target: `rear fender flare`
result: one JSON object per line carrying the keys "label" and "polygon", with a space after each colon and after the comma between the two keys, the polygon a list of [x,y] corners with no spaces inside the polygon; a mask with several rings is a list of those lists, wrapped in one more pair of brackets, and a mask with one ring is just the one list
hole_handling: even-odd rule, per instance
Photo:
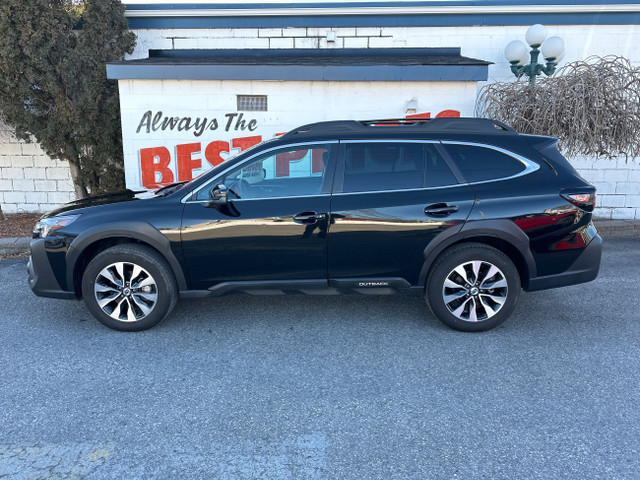
{"label": "rear fender flare", "polygon": [[66,255],[67,259],[67,267],[66,276],[67,284],[72,290],[74,283],[74,273],[77,262],[84,250],[97,241],[112,238],[129,238],[147,244],[157,250],[169,264],[175,276],[179,289],[184,291],[188,288],[185,276],[180,263],[172,252],[169,239],[153,226],[145,222],[113,222],[90,228],[75,238],[69,247]]}
{"label": "rear fender flare", "polygon": [[424,251],[425,260],[419,275],[419,285],[424,286],[430,269],[432,265],[441,253],[451,246],[462,241],[469,241],[476,237],[492,237],[509,243],[521,254],[527,266],[527,280],[536,277],[536,264],[530,249],[530,239],[520,228],[511,221],[506,219],[495,219],[493,220],[480,220],[468,222],[460,229],[453,228],[445,230],[431,241]]}

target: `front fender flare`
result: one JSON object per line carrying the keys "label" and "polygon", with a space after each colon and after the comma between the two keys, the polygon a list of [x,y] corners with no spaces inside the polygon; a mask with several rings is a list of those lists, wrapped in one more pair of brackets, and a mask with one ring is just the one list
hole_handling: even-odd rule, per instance
{"label": "front fender flare", "polygon": [[69,248],[66,255],[67,270],[66,277],[68,288],[73,288],[74,283],[73,278],[76,265],[83,251],[89,246],[97,241],[110,238],[128,238],[148,244],[159,252],[169,264],[175,276],[180,291],[188,288],[184,272],[180,263],[171,249],[169,239],[149,223],[137,221],[123,221],[104,224],[88,229],[74,239]]}

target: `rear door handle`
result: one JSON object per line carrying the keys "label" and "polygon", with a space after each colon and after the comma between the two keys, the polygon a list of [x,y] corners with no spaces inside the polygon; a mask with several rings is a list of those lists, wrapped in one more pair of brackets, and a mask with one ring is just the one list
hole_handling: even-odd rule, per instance
{"label": "rear door handle", "polygon": [[424,208],[424,213],[427,215],[437,217],[444,217],[450,215],[458,210],[458,205],[451,205],[444,203],[437,203],[428,206]]}
{"label": "rear door handle", "polygon": [[298,223],[305,224],[313,224],[317,222],[326,218],[326,213],[307,212],[303,212],[293,216],[293,220]]}

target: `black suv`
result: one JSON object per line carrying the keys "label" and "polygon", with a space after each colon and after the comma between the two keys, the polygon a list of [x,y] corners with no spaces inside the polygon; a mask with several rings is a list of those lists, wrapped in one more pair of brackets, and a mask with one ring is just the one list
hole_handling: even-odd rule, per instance
{"label": "black suv", "polygon": [[579,176],[557,149],[555,138],[519,134],[497,120],[467,118],[438,118],[428,121],[381,120],[324,122],[307,125],[251,148],[188,183],[172,184],[146,196],[130,191],[76,201],[44,216],[35,226],[28,269],[30,286],[37,295],[61,298],[83,298],[92,314],[109,328],[132,331],[150,328],[169,315],[178,298],[213,297],[234,293],[331,294],[343,293],[424,295],[434,315],[450,327],[465,331],[484,331],[504,322],[513,311],[521,289],[532,291],[592,281],[598,274],[602,242],[592,222],[596,189]]}

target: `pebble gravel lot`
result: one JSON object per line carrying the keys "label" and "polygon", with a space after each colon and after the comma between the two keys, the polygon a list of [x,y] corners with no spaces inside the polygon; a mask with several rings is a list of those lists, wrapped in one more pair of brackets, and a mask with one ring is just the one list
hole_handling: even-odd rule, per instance
{"label": "pebble gravel lot", "polygon": [[514,316],[499,328],[477,335],[449,330],[428,313],[422,299],[397,296],[264,296],[242,296],[182,301],[168,320],[149,331],[131,334],[112,331],[94,321],[82,303],[34,297],[26,284],[26,259],[0,260],[0,479],[455,479],[638,479],[640,469],[640,239],[605,241],[601,274],[594,283],[523,295]]}

